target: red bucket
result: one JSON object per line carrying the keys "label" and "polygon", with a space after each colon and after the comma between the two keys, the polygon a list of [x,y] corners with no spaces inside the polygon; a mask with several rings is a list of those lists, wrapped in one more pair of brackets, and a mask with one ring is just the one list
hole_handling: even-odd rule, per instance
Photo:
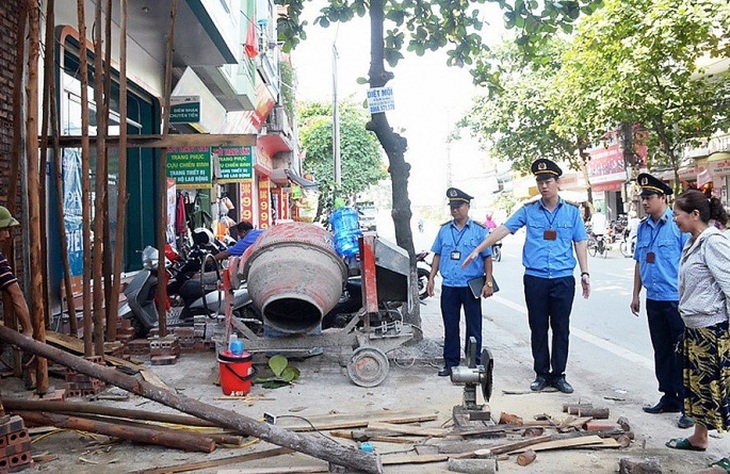
{"label": "red bucket", "polygon": [[257,372],[256,368],[252,366],[252,355],[245,351],[240,355],[234,355],[229,350],[225,350],[217,356],[220,368],[220,381],[222,390],[225,395],[245,395],[250,392],[252,380]]}

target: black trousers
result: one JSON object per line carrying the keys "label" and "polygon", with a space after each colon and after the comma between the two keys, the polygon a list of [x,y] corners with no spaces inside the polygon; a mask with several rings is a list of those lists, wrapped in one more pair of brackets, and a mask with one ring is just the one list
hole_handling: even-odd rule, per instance
{"label": "black trousers", "polygon": [[661,301],[646,299],[646,305],[647,317],[651,340],[654,352],[655,373],[659,386],[659,391],[663,393],[662,402],[679,407],[683,406],[683,392],[681,359],[675,350],[677,344],[680,340],[684,331],[684,325],[678,310],[678,301]]}
{"label": "black trousers", "polygon": [[460,328],[461,310],[463,306],[466,322],[466,341],[467,345],[470,337],[474,337],[476,341],[476,363],[480,364],[482,341],[482,313],[481,300],[474,297],[469,287],[454,287],[442,286],[440,303],[444,327],[444,347],[443,354],[445,367],[453,367],[459,365],[461,353],[460,342]]}
{"label": "black trousers", "polygon": [[[537,376],[541,376],[549,379],[564,376],[568,357],[569,335],[569,320],[575,293],[575,278],[572,276],[550,279],[525,275],[523,279],[529,326],[531,330],[531,344],[534,363],[534,370]],[[548,343],[548,330],[552,330],[552,337],[551,344]]]}

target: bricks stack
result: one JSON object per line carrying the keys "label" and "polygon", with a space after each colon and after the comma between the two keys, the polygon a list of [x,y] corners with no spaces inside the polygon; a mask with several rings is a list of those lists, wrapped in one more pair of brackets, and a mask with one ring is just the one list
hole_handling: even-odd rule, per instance
{"label": "bricks stack", "polygon": [[[67,368],[65,378],[66,382],[65,389],[65,397],[70,398],[81,397],[98,394],[105,389],[106,385],[104,381],[77,372],[70,368]],[[91,362],[102,365],[106,365],[102,356],[98,356],[85,357]]]}
{"label": "bricks stack", "polygon": [[149,353],[150,349],[149,341],[146,339],[133,339],[127,343],[127,350],[130,355],[145,355]]}
{"label": "bricks stack", "polygon": [[166,335],[168,336],[150,338],[149,342],[150,348],[151,363],[154,365],[170,365],[176,363],[181,351],[180,342],[178,337],[174,335]]}
{"label": "bricks stack", "polygon": [[121,342],[126,345],[132,340],[134,339],[135,331],[131,325],[130,320],[126,319],[120,319],[117,326],[116,336],[116,340]]}
{"label": "bricks stack", "polygon": [[[195,328],[191,327],[177,327],[173,329],[173,334],[178,338],[180,346],[182,352],[190,352],[198,349],[196,342],[196,333]],[[202,349],[202,339],[200,343]]]}
{"label": "bricks stack", "polygon": [[32,466],[31,444],[29,435],[22,418],[18,416],[5,416],[0,421],[0,472],[18,472]]}

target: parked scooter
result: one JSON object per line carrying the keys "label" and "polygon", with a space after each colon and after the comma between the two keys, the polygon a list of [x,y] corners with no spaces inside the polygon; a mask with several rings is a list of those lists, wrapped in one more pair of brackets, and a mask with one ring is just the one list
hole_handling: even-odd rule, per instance
{"label": "parked scooter", "polygon": [[502,257],[502,242],[500,241],[492,245],[492,257],[493,261],[498,262],[500,262]]}
{"label": "parked scooter", "polygon": [[422,251],[416,255],[417,265],[417,276],[419,296],[420,301],[424,300],[428,297],[427,288],[428,281],[432,267],[431,263],[426,260],[430,252],[428,251]]}
{"label": "parked scooter", "polygon": [[[171,248],[166,248],[165,268],[168,273],[167,291],[168,299],[167,327],[193,326],[195,316],[204,315],[213,319],[224,312],[224,292],[218,288],[220,276],[217,262],[211,257],[226,247],[215,239],[209,230],[200,228],[193,232],[194,245],[185,261]],[[159,323],[156,301],[159,256],[157,249],[147,246],[142,253],[143,266],[124,291],[131,312],[121,312],[123,317],[129,317],[137,337],[144,337]],[[245,287],[234,291],[233,314],[247,324],[258,325],[262,319],[254,307]]]}

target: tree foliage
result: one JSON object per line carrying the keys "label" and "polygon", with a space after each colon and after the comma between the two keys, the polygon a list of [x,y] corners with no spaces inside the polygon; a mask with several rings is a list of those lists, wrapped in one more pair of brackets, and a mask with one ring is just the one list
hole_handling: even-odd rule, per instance
{"label": "tree foliage", "polygon": [[332,135],[332,104],[314,103],[299,104],[298,122],[300,126],[301,145],[306,150],[307,156],[303,163],[304,171],[313,174],[321,192],[319,210],[324,211],[331,208],[335,194],[352,202],[357,194],[387,177],[382,157],[382,150],[375,136],[364,128],[368,118],[363,109],[351,103],[340,103],[341,188],[335,189]]}
{"label": "tree foliage", "polygon": [[607,0],[604,8],[585,20],[566,56],[559,86],[575,99],[566,101],[561,118],[566,124],[592,114],[592,119],[609,127],[622,123],[636,123],[648,131],[650,156],[654,165],[670,165],[677,171],[682,147],[696,143],[720,129],[727,129],[729,125],[730,85],[727,72],[712,75],[702,67],[709,58],[730,57],[730,4],[725,0]]}

